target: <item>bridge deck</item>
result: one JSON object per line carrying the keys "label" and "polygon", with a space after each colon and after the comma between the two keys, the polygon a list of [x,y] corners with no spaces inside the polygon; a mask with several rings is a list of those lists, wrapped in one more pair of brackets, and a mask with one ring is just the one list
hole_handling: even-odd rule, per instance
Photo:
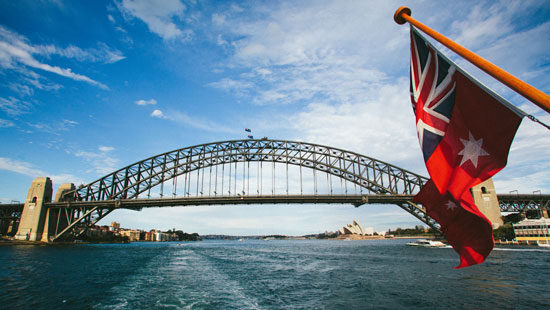
{"label": "bridge deck", "polygon": [[[45,205],[50,208],[77,208],[97,206],[108,208],[116,208],[133,209],[137,210],[148,207],[163,207],[186,206],[213,205],[238,204],[304,204],[308,203],[315,204],[351,204],[357,206],[364,204],[394,204],[405,203],[412,200],[415,195],[281,195],[273,196],[269,195],[267,196],[230,196],[208,197],[179,197],[173,198],[139,199],[114,200],[46,203]],[[550,209],[550,195],[516,194],[500,194],[498,197],[502,212],[517,212],[523,209]],[[22,211],[24,204],[20,203],[18,204],[0,204],[0,210]]]}
{"label": "bridge deck", "polygon": [[242,204],[304,204],[308,203],[315,204],[351,204],[357,206],[367,203],[388,204],[403,203],[412,199],[413,195],[293,195],[275,196],[267,195],[265,196],[232,196],[210,197],[184,197],[168,198],[146,199],[107,200],[101,201],[67,202],[50,203],[46,204],[49,208],[75,208],[97,206],[104,208],[114,208],[137,209],[148,207],[190,206],[207,205]]}
{"label": "bridge deck", "polygon": [[[415,195],[278,195],[274,196],[270,195],[264,196],[229,196],[207,197],[187,197],[144,199],[110,200],[98,201],[69,202],[47,203],[46,205],[51,208],[75,208],[97,206],[109,208],[141,209],[147,207],[162,207],[185,206],[212,205],[239,204],[349,204],[357,206],[364,204],[394,204],[405,203],[412,200]],[[516,194],[502,194],[497,196],[501,207],[501,211],[506,212],[517,212],[523,209],[550,209],[550,195]]]}

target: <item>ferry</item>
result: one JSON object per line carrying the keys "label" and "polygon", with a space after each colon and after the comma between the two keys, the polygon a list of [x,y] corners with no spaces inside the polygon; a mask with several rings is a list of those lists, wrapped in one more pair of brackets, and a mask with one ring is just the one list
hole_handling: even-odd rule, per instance
{"label": "ferry", "polygon": [[447,245],[439,241],[436,241],[424,239],[419,239],[414,242],[405,243],[407,244],[405,245],[412,246],[431,247],[446,247]]}

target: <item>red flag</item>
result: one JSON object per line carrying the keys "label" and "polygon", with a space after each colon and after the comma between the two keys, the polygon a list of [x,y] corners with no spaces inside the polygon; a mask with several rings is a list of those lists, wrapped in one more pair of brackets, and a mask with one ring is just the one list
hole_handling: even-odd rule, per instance
{"label": "red flag", "polygon": [[428,215],[438,222],[441,226],[441,230],[445,235],[448,242],[460,256],[460,265],[454,268],[460,268],[482,263],[490,253],[494,245],[491,222],[478,210],[469,191],[465,191],[459,199],[455,199],[451,194],[447,193],[444,195],[440,194],[434,184],[430,179],[423,187],[419,193],[415,196],[414,200],[425,207]]}
{"label": "red flag", "polygon": [[411,98],[416,117],[418,135],[428,172],[441,195],[448,191],[458,200],[463,192],[494,175],[506,165],[510,145],[524,115],[516,108],[475,81],[442,55],[411,27]]}
{"label": "red flag", "polygon": [[487,92],[465,76],[456,72],[456,95],[455,104],[449,124],[444,137],[426,163],[431,177],[441,193],[448,191],[456,198],[461,197],[462,193],[489,178],[505,167],[511,143],[520,124],[522,117],[502,104]]}
{"label": "red flag", "polygon": [[426,41],[415,29],[411,27],[411,99],[416,117],[417,132],[427,169],[432,179],[421,190],[415,199],[427,208],[429,214],[439,223],[449,242],[461,256],[459,268],[482,262],[493,248],[492,226],[489,220],[482,214],[474,203],[468,189],[491,177],[505,167],[510,146],[524,114],[500,97],[487,89],[461,70]]}

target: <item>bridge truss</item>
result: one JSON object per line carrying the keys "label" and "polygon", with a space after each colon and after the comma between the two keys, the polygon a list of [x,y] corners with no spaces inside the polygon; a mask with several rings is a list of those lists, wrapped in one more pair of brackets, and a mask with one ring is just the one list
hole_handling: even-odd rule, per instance
{"label": "bridge truss", "polygon": [[522,212],[528,210],[550,210],[550,195],[534,194],[498,194],[499,205],[501,212]]}
{"label": "bridge truss", "polygon": [[[273,203],[286,203],[283,196],[357,196],[382,195],[386,196],[405,195],[410,197],[420,189],[427,179],[419,175],[393,165],[356,153],[322,145],[282,140],[251,139],[228,141],[204,144],[184,148],[157,155],[124,167],[89,184],[79,186],[76,190],[68,192],[62,198],[63,205],[52,203],[49,207],[57,217],[56,223],[67,223],[67,225],[56,225],[53,241],[67,237],[77,237],[126,201],[155,197],[159,199],[170,197],[183,199],[202,198],[213,203],[220,198],[250,199],[271,196]],[[401,200],[394,203],[431,227],[438,229],[438,224],[425,213],[425,209],[409,200]],[[310,199],[309,203],[320,203],[318,199]],[[339,203],[346,203],[345,199],[340,199]],[[331,199],[334,204],[339,199]]]}
{"label": "bridge truss", "polygon": [[[322,145],[283,140],[249,139],[209,143],[179,149],[154,156],[127,166],[86,185],[65,193],[59,202],[45,204],[50,210],[50,219],[53,223],[52,241],[78,237],[112,211],[121,208],[139,210],[145,207],[180,206],[214,204],[309,203],[331,203],[361,205],[367,203],[385,203],[397,205],[437,231],[440,226],[427,215],[423,207],[414,203],[412,198],[426,182],[427,178],[387,163],[356,153]],[[548,209],[549,195],[543,195],[533,200],[532,195],[511,197],[498,195],[501,211],[516,211],[522,209]]]}

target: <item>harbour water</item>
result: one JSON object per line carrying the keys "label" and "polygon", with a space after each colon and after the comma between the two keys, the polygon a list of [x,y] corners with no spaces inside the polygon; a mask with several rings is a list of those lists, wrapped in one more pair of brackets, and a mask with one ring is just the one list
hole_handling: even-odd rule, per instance
{"label": "harbour water", "polygon": [[450,248],[422,248],[404,246],[409,240],[374,240],[352,241],[308,240],[247,240],[241,241],[219,241],[115,244],[89,244],[54,246],[0,246],[0,291],[3,309],[548,309],[550,305],[550,251],[532,247],[496,248],[484,264],[458,270],[451,268],[458,265],[458,255]]}

